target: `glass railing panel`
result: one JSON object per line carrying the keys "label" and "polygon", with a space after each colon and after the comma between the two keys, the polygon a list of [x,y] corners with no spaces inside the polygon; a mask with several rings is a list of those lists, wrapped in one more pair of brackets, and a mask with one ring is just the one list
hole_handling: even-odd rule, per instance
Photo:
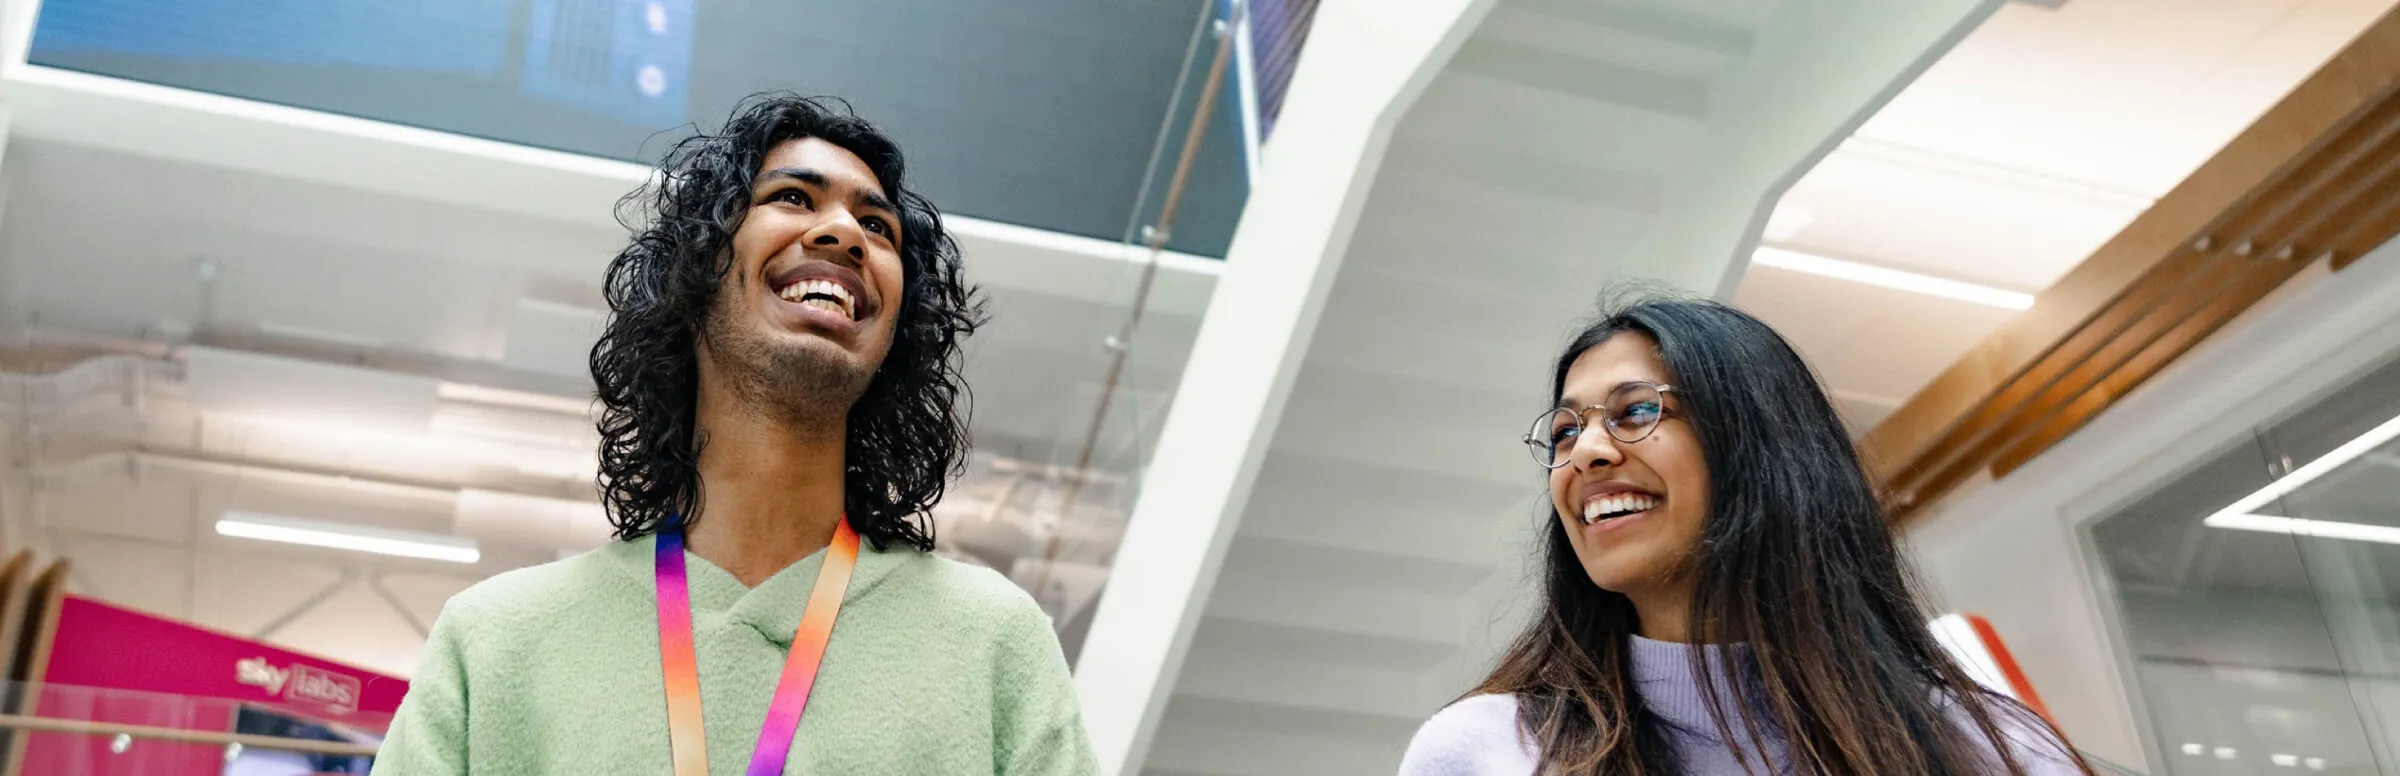
{"label": "glass railing panel", "polygon": [[1208,291],[1214,275],[1195,273],[1175,250],[1188,230],[1206,231],[1239,216],[1208,190],[1226,181],[1204,172],[1221,166],[1241,172],[1243,129],[1234,106],[1240,98],[1233,4],[1212,0],[1195,6],[1175,94],[1153,118],[1155,131],[1142,191],[1122,228],[1113,297],[1101,310],[1102,325],[1085,336],[1081,364],[1061,398],[1061,422],[1047,450],[1042,486],[1028,496],[1038,528],[1047,534],[1038,555],[1018,577],[1057,618],[1062,646],[1078,656],[1091,616],[1115,569],[1114,559],[1134,506],[1156,435],[1173,400]]}
{"label": "glass railing panel", "polygon": [[0,731],[7,743],[8,773],[66,776],[313,776],[317,774],[365,773],[391,716],[365,713],[330,714],[324,709],[148,692],[49,684],[11,686],[6,690],[13,713],[0,717]]}

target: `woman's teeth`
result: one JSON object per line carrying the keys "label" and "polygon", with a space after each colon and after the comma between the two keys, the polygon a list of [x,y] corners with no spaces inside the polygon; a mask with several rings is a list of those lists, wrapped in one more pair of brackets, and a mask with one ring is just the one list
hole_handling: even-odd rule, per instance
{"label": "woman's teeth", "polygon": [[1583,510],[1583,521],[1587,526],[1605,517],[1613,517],[1646,511],[1656,507],[1660,501],[1657,497],[1644,494],[1623,493],[1598,497],[1587,501]]}
{"label": "woman's teeth", "polygon": [[855,319],[855,306],[853,298],[847,289],[835,282],[823,280],[804,280],[785,287],[778,292],[778,296],[784,300],[817,307]]}

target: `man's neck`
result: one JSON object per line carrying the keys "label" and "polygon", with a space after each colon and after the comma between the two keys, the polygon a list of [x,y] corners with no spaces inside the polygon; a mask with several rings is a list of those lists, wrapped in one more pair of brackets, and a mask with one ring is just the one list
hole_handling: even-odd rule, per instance
{"label": "man's neck", "polygon": [[696,421],[703,440],[699,463],[701,512],[686,538],[688,550],[731,574],[747,587],[754,587],[783,569],[827,546],[844,511],[845,423],[794,424],[773,414],[735,406],[730,397],[703,390]]}

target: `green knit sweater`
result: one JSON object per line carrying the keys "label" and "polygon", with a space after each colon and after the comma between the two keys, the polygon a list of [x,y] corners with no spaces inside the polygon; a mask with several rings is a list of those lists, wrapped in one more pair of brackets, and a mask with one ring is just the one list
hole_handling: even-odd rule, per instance
{"label": "green knit sweater", "polygon": [[[672,772],[660,665],[652,539],[618,543],[563,562],[502,574],[459,594],[446,604],[373,771],[375,776],[476,776],[633,774],[664,776]],[[784,774],[1092,774],[1097,772],[1063,655],[1045,616],[1025,593],[995,572],[904,549],[879,552],[866,544],[860,556]],[[687,564],[711,774],[742,774],[824,555],[821,551],[748,590],[726,571],[690,554]]]}

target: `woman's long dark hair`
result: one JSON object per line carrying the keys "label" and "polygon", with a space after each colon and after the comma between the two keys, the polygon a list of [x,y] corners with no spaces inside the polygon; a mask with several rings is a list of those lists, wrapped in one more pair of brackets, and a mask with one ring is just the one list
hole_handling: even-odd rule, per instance
{"label": "woman's long dark hair", "polygon": [[[1791,773],[1903,775],[2021,773],[2028,750],[2012,747],[2002,725],[2044,732],[2057,749],[2046,754],[2076,761],[2054,729],[2013,701],[1980,687],[1936,643],[1887,521],[1843,424],[1804,360],[1779,334],[1745,313],[1714,301],[1654,298],[1619,308],[1582,330],[1556,361],[1551,396],[1555,401],[1577,356],[1619,334],[1636,331],[1653,339],[1702,450],[1711,480],[1711,510],[1692,558],[1697,583],[1688,619],[1698,644],[1745,643],[1756,669],[1725,672],[1701,665],[1703,650],[1693,650],[1693,671],[1718,720],[1717,734],[1749,768],[1772,771],[1760,753],[1769,734],[1786,739]],[[1542,544],[1544,605],[1476,692],[1516,694],[1522,727],[1542,752],[1545,774],[1669,774],[1679,772],[1658,721],[1649,716],[1630,672],[1630,640],[1638,620],[1628,597],[1597,587],[1580,563],[1553,507]]]}
{"label": "woman's long dark hair", "polygon": [[637,234],[607,269],[604,293],[613,314],[589,359],[602,408],[600,485],[618,538],[632,539],[654,533],[673,516],[699,520],[699,449],[706,440],[696,439],[697,338],[732,260],[731,240],[746,213],[755,176],[768,153],[787,140],[816,137],[840,147],[862,159],[898,206],[904,279],[893,345],[848,418],[844,496],[848,519],[860,535],[880,549],[896,544],[932,550],[932,526],[924,516],[963,467],[969,432],[959,345],[983,322],[980,298],[962,278],[960,254],[931,202],[904,187],[902,154],[894,142],[845,106],[788,94],[761,94],[745,100],[717,134],[696,134],[674,145],[660,165],[660,178],[626,198],[620,209]]}

